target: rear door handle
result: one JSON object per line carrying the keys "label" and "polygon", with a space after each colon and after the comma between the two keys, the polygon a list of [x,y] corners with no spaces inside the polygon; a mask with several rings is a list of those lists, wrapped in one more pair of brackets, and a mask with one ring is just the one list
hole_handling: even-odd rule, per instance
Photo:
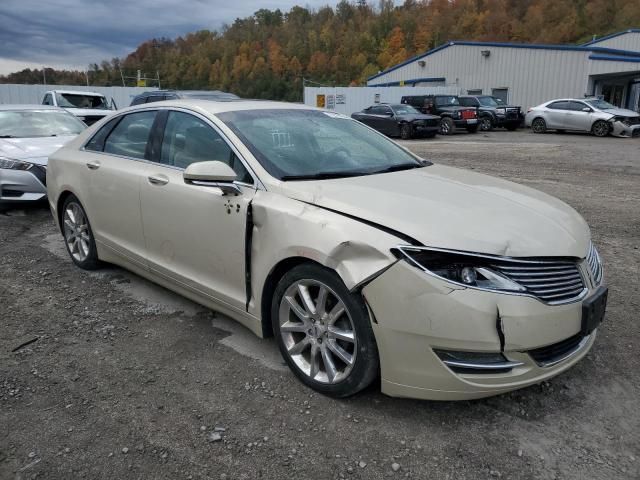
{"label": "rear door handle", "polygon": [[100,166],[100,162],[94,161],[95,162],[90,162],[86,163],[86,165],[89,169],[94,170],[98,169]]}
{"label": "rear door handle", "polygon": [[169,179],[163,176],[149,176],[148,179],[149,183],[153,184],[154,185],[166,185],[169,181]]}

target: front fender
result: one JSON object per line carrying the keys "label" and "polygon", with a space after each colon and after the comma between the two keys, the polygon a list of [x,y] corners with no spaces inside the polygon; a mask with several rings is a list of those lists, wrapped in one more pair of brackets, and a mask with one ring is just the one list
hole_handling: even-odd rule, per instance
{"label": "front fender", "polygon": [[266,281],[274,266],[286,259],[296,257],[306,258],[336,271],[351,291],[373,278],[397,261],[390,249],[403,241],[399,238],[374,226],[340,214],[274,193],[262,191],[257,192],[252,202],[252,215],[250,255],[251,289],[253,293],[249,301],[249,312],[260,317],[259,307]]}

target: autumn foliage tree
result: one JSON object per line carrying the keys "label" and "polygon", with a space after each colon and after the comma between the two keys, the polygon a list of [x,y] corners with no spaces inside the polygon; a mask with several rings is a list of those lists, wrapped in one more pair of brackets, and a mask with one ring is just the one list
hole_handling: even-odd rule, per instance
{"label": "autumn foliage tree", "polygon": [[[244,97],[301,101],[303,79],[326,85],[363,85],[367,78],[382,70],[450,40],[502,41],[544,43],[579,43],[613,32],[640,26],[640,0],[407,0],[398,6],[391,0],[377,0],[376,4],[362,0],[350,2],[343,0],[334,7],[322,7],[316,11],[296,5],[288,11],[261,9],[249,17],[236,20],[219,31],[201,30],[173,39],[159,38],[146,41],[127,57],[90,65],[86,72],[46,70],[47,84],[86,84],[87,75],[90,85],[122,85],[121,71],[131,76],[139,69],[153,77],[158,70],[164,88],[219,89],[233,92]],[[0,77],[0,83],[42,83],[43,71],[27,70]]]}

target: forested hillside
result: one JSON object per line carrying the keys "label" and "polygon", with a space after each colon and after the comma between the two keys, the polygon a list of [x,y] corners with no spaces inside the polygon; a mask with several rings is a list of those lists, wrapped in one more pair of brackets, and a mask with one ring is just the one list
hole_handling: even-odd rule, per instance
{"label": "forested hillside", "polygon": [[[384,0],[375,5],[363,1],[353,2],[342,1],[334,8],[311,10],[297,6],[286,12],[261,9],[249,17],[237,20],[219,31],[201,30],[173,40],[164,38],[147,40],[127,57],[89,66],[89,80],[92,85],[122,85],[120,69],[130,76],[139,68],[151,77],[159,70],[163,88],[222,89],[244,97],[301,100],[303,78],[327,85],[363,85],[368,76],[449,40],[471,40],[552,43],[577,43],[590,40],[594,34],[599,36],[632,27],[640,27],[640,0],[433,0],[425,1],[407,0],[401,7],[388,0]],[[46,70],[47,83],[86,83],[84,72]],[[25,70],[0,78],[0,83],[41,83],[42,71]]]}

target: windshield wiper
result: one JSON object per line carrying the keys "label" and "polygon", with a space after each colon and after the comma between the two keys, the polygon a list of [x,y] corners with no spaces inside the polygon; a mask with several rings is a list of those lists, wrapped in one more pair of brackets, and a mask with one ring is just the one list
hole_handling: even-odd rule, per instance
{"label": "windshield wiper", "polygon": [[0,138],[17,138],[16,136],[12,135],[0,135]]}
{"label": "windshield wiper", "polygon": [[349,177],[360,176],[368,174],[368,172],[356,171],[336,171],[334,172],[322,172],[314,174],[290,175],[285,175],[279,178],[284,181],[301,180],[314,180],[331,179]]}
{"label": "windshield wiper", "polygon": [[382,169],[369,172],[369,174],[373,174],[388,173],[392,172],[412,169],[424,167],[426,165],[422,164],[405,163],[403,164],[393,165]]}

